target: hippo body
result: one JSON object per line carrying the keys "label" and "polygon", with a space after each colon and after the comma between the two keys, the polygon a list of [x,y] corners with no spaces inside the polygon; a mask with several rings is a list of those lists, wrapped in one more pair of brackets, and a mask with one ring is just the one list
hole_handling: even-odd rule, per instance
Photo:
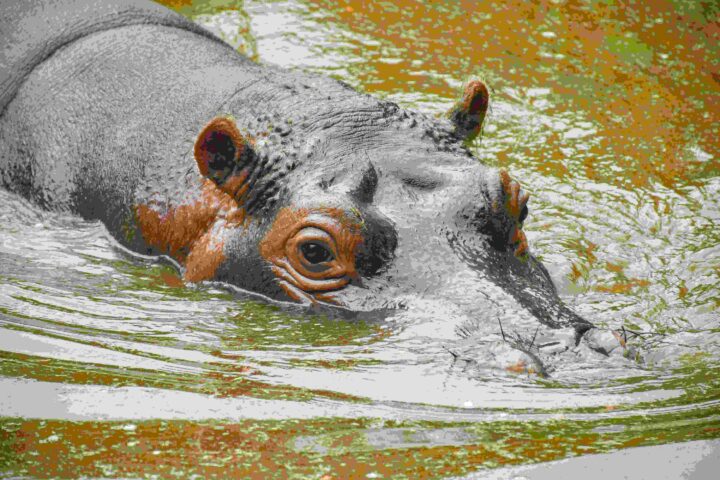
{"label": "hippo body", "polygon": [[497,330],[493,309],[497,295],[507,297],[547,328],[570,327],[579,339],[593,326],[566,307],[559,299],[545,268],[529,253],[522,229],[528,197],[506,173],[481,165],[463,145],[478,132],[487,107],[487,90],[479,81],[470,84],[448,119],[434,119],[358,92],[335,80],[254,63],[193,23],[157,5],[141,2],[41,2],[35,0],[7,8],[1,24],[4,49],[0,62],[0,178],[3,186],[50,210],[74,212],[87,219],[101,221],[121,245],[140,254],[169,256],[178,264],[186,281],[217,280],[276,300],[336,306],[353,311],[406,307],[416,299],[438,299]]}

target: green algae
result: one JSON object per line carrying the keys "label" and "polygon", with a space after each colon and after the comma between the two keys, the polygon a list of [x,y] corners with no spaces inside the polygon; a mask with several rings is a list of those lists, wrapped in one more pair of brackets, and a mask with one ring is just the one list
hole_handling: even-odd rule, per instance
{"label": "green algae", "polygon": [[336,399],[352,402],[368,402],[360,397],[330,391],[305,389],[288,385],[271,384],[252,377],[262,373],[258,368],[236,363],[218,363],[207,365],[208,369],[199,373],[180,373],[172,371],[161,371],[46,358],[18,353],[0,352],[0,376],[79,385],[101,385],[113,387],[145,387],[183,391],[210,395],[218,397],[248,397],[281,400],[306,401],[317,398]]}
{"label": "green algae", "polygon": [[[631,447],[716,438],[720,430],[720,417],[710,409],[652,417],[636,416],[620,420],[570,421],[559,419],[540,422],[484,422],[470,423],[402,422],[371,419],[318,418],[305,421],[291,420],[245,421],[236,423],[171,421],[123,422],[93,422],[43,421],[8,418],[0,420],[0,473],[59,477],[90,476],[192,477],[215,478],[231,476],[256,476],[266,478],[318,478],[324,474],[333,479],[374,472],[385,478],[437,478],[442,476],[467,474],[478,469],[555,460],[591,453],[603,453]],[[428,441],[432,434],[445,435],[445,440]]]}

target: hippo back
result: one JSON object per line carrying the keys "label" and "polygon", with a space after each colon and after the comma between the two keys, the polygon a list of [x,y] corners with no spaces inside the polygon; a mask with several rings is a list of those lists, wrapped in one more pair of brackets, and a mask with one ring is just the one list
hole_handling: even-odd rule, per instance
{"label": "hippo back", "polygon": [[181,16],[159,5],[141,0],[108,1],[102,0],[21,0],[4,7],[0,19],[0,111],[1,115],[31,71],[60,48],[78,39],[93,33],[114,28],[132,25],[153,24],[182,28],[208,37],[215,38],[212,34]]}

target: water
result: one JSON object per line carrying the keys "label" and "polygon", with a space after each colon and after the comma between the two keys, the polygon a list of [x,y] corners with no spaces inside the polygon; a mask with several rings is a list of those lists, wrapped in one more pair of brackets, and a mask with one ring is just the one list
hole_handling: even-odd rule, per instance
{"label": "water", "polygon": [[490,368],[479,338],[463,338],[454,328],[453,313],[430,305],[380,316],[346,319],[313,314],[212,284],[183,285],[171,264],[130,256],[112,242],[101,225],[47,213],[4,191],[0,196],[0,472],[43,477],[124,476],[199,477],[258,476],[414,478],[461,475],[486,468],[543,461],[631,447],[720,437],[720,158],[720,90],[718,10],[707,3],[681,2],[626,11],[600,1],[590,5],[559,1],[510,7],[494,4],[281,2],[172,2],[175,8],[216,32],[258,61],[330,75],[365,91],[434,115],[448,111],[466,80],[479,75],[493,88],[492,106],[482,138],[472,147],[482,162],[507,168],[532,194],[526,230],[531,247],[548,267],[566,303],[599,326],[626,330],[637,353],[633,358],[579,355],[558,363],[548,379]]}

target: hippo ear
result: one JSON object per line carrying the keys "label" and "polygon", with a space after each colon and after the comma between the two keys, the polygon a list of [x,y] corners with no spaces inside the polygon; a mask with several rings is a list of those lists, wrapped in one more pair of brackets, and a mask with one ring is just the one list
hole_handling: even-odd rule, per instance
{"label": "hippo ear", "polygon": [[457,137],[466,142],[471,142],[480,133],[487,110],[489,102],[489,96],[488,89],[482,81],[478,80],[473,80],[468,83],[464,91],[462,99],[454,105],[448,114],[449,118],[455,126],[455,133]]}
{"label": "hippo ear", "polygon": [[203,176],[212,180],[221,186],[247,159],[250,148],[248,140],[240,133],[234,121],[228,118],[219,117],[210,121],[203,129],[197,137],[194,148],[194,155],[200,172]]}

